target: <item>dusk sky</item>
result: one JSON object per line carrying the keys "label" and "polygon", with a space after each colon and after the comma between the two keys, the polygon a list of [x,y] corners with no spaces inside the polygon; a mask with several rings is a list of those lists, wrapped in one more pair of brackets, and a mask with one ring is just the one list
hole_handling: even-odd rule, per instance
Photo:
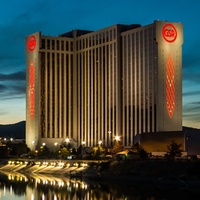
{"label": "dusk sky", "polygon": [[200,128],[200,36],[200,0],[177,0],[173,1],[153,0],[100,0],[75,0],[71,1],[67,0],[36,0],[32,1],[22,0],[1,0],[0,11],[0,124],[10,124],[25,120],[25,110],[26,106],[25,99],[25,43],[25,37],[35,32],[41,31],[43,35],[55,36],[76,29],[92,30],[95,31],[116,24],[141,24],[142,26],[153,23],[154,20],[164,20],[183,23],[184,31],[183,58],[183,126]]}

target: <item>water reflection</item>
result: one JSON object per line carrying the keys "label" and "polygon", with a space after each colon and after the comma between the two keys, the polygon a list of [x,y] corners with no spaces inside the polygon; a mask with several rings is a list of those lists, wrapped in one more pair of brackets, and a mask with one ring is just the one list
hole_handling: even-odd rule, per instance
{"label": "water reflection", "polygon": [[100,183],[95,181],[89,180],[70,179],[65,177],[48,175],[40,174],[32,174],[26,175],[15,172],[1,172],[0,177],[0,200],[9,200],[13,199],[24,200],[101,200],[161,200],[159,199],[165,200],[182,199],[180,200],[193,199],[199,199],[199,193],[191,193],[186,190],[179,190],[175,188],[168,190],[162,188],[145,185],[138,185],[129,183],[121,183],[121,184],[113,182],[109,183]]}
{"label": "water reflection", "polygon": [[0,174],[0,200],[4,196],[13,196],[13,192],[16,197],[21,197],[22,200],[24,196],[26,200],[40,200],[38,199],[47,200],[74,200],[83,199],[87,200],[98,199],[127,199],[123,196],[119,196],[116,192],[113,194],[108,190],[103,189],[97,182],[90,181],[86,181],[75,179],[69,179],[65,177],[58,177],[47,175],[36,174],[29,175],[25,175],[18,173],[4,172]]}

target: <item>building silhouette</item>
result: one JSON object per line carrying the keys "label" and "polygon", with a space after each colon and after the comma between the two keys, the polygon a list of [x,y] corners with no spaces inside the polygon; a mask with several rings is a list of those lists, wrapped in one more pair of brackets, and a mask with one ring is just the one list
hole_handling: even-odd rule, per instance
{"label": "building silhouette", "polygon": [[44,36],[39,32],[32,34],[26,38],[26,69],[27,85],[26,92],[27,96],[26,105],[26,140],[27,144],[31,149],[35,149],[44,143],[48,145],[51,149],[55,148],[55,144],[61,144],[68,138],[71,143],[76,146],[83,144],[90,147],[96,145],[100,141],[106,146],[111,146],[116,136],[119,136],[124,146],[132,146],[137,142],[142,144],[142,135],[147,135],[151,138],[158,134],[163,138],[167,138],[168,133],[178,133],[182,141],[182,53],[183,35],[182,24],[173,22],[161,21],[154,21],[152,24],[144,26],[138,24],[128,25],[123,25],[119,24],[96,31],[74,30],[55,37],[53,36]]}

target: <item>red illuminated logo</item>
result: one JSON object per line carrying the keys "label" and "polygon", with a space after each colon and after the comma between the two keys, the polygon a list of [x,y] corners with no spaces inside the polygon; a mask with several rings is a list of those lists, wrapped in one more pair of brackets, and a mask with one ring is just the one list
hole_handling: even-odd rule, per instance
{"label": "red illuminated logo", "polygon": [[28,49],[31,53],[32,52],[35,50],[36,44],[36,40],[35,36],[30,36],[28,39],[27,43],[28,47]]}
{"label": "red illuminated logo", "polygon": [[174,113],[175,107],[175,64],[171,54],[170,53],[166,62],[166,108],[168,112],[169,117],[172,118]]}
{"label": "red illuminated logo", "polygon": [[175,27],[171,24],[167,24],[163,27],[162,32],[163,37],[167,42],[171,43],[175,41],[177,37],[177,31]]}
{"label": "red illuminated logo", "polygon": [[34,88],[35,90],[34,86],[35,78],[34,79],[35,73],[35,71],[33,62],[30,63],[29,74],[29,99],[30,117],[33,118],[34,114],[34,106],[35,96],[34,92],[35,94]]}

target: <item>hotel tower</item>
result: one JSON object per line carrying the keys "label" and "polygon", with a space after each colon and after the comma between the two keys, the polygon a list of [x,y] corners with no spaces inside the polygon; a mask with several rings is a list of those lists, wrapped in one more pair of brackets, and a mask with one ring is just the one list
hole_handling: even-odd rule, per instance
{"label": "hotel tower", "polygon": [[44,36],[39,32],[32,34],[26,38],[26,113],[26,143],[31,149],[35,149],[44,143],[53,150],[55,144],[61,144],[67,137],[70,142],[77,146],[84,143],[86,146],[91,147],[95,145],[100,141],[106,146],[111,146],[116,136],[119,136],[124,146],[133,146],[135,142],[142,142],[142,135],[148,135],[149,138],[153,138],[155,134],[164,137],[175,134],[182,131],[182,53],[183,35],[182,24],[173,22],[161,21],[154,21],[152,24],[144,26],[138,24],[128,25],[117,24],[97,31],[74,30],[55,37],[51,36]]}

